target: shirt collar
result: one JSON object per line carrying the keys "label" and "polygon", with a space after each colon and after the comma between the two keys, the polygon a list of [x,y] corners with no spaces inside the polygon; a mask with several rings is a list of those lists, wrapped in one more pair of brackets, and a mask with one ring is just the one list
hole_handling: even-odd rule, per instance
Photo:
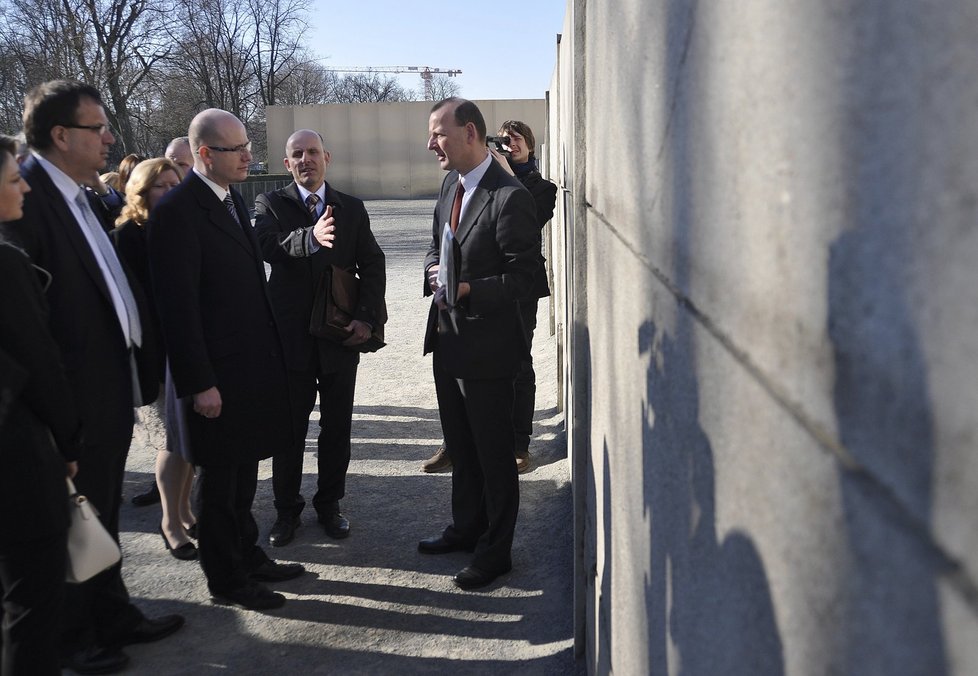
{"label": "shirt collar", "polygon": [[487,170],[491,161],[493,161],[493,156],[487,152],[486,158],[474,168],[464,175],[460,175],[460,180],[467,194],[473,190],[479,185]]}
{"label": "shirt collar", "polygon": [[47,173],[56,187],[62,194],[68,203],[73,203],[82,188],[75,181],[49,160],[36,152],[32,152],[33,156],[41,165]]}
{"label": "shirt collar", "polygon": [[296,184],[300,197],[304,204],[310,194],[316,194],[320,199],[320,203],[325,204],[326,186],[325,180],[316,192],[312,193],[296,182]]}
{"label": "shirt collar", "polygon": [[230,191],[217,184],[213,181],[202,174],[194,171],[194,174],[200,178],[215,194],[222,203]]}

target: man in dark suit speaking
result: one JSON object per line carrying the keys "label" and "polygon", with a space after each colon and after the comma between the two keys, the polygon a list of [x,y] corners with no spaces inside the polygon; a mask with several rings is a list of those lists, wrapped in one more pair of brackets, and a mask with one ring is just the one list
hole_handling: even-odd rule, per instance
{"label": "man in dark suit speaking", "polygon": [[[340,512],[339,500],[344,496],[346,475],[351,457],[351,433],[355,386],[361,346],[386,320],[385,291],[385,257],[371,232],[369,217],[361,200],[337,190],[324,180],[331,157],[318,131],[298,130],[287,139],[284,162],[295,181],[286,187],[257,197],[255,227],[265,260],[271,265],[269,288],[273,308],[282,333],[292,389],[297,444],[276,454],[273,463],[273,484],[277,519],[268,537],[272,546],[282,546],[292,541],[304,503],[300,490],[306,431],[318,391],[320,406],[317,491],[312,504],[327,535],[344,539],[350,532],[349,520]],[[356,273],[360,280],[358,301],[347,337],[340,342],[312,336],[309,330],[317,284],[333,265]]]}
{"label": "man in dark suit speaking", "polygon": [[429,555],[474,550],[473,562],[453,577],[456,585],[466,590],[484,587],[512,568],[511,551],[519,502],[513,426],[514,376],[528,352],[517,305],[532,282],[540,246],[533,199],[517,180],[502,170],[486,149],[486,124],[476,104],[454,97],[437,103],[430,113],[428,146],[447,173],[434,212],[431,246],[425,260],[426,294],[434,294],[424,346],[425,353],[433,352],[433,373],[444,438],[453,462],[452,489],[452,522],[439,537],[420,541],[418,550]]}
{"label": "man in dark suit speaking", "polygon": [[188,129],[195,167],[181,184],[166,194],[151,214],[148,231],[150,265],[175,393],[185,410],[194,464],[198,466],[198,531],[200,560],[213,600],[253,609],[279,608],[286,600],[260,583],[288,580],[305,572],[301,565],[276,564],[257,546],[258,528],[251,511],[257,484],[258,461],[294,444],[287,376],[277,327],[266,292],[265,275],[257,240],[241,196],[229,186],[246,178],[252,155],[244,126],[232,113],[211,108],[196,115]]}

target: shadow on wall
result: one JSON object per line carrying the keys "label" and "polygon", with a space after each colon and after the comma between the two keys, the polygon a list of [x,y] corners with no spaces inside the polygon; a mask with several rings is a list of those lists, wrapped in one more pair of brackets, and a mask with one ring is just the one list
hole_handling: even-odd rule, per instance
{"label": "shadow on wall", "polygon": [[954,146],[955,129],[921,123],[926,110],[919,99],[940,49],[921,35],[923,22],[947,20],[954,10],[932,13],[922,8],[906,11],[882,0],[863,4],[855,22],[843,100],[848,118],[840,144],[847,149],[847,229],[830,246],[828,274],[828,330],[834,353],[835,377],[833,400],[840,440],[866,472],[838,472],[850,546],[851,569],[847,582],[847,622],[839,650],[846,673],[942,675],[948,671],[936,582],[943,563],[930,538],[934,465],[934,423],[925,355],[919,340],[909,293],[914,258],[926,255],[921,234],[942,224],[921,221],[936,196],[921,193],[923,173],[929,169],[928,148]]}
{"label": "shadow on wall", "polygon": [[643,446],[646,516],[651,524],[651,566],[645,589],[649,616],[648,673],[661,674],[676,672],[693,675],[776,676],[784,673],[783,651],[763,562],[747,533],[731,532],[719,543],[716,535],[714,469],[712,445],[698,421],[698,389],[690,336],[690,319],[682,318],[675,339],[658,331],[653,323],[645,322],[638,333],[641,352],[651,356],[647,385]]}
{"label": "shadow on wall", "polygon": [[[692,676],[781,676],[785,672],[783,647],[763,562],[749,535],[733,530],[720,541],[717,536],[714,454],[711,442],[699,421],[699,388],[693,340],[693,318],[681,301],[676,308],[673,334],[661,329],[650,318],[640,326],[637,337],[640,354],[649,359],[642,415],[644,516],[650,527],[649,573],[645,583],[645,605],[648,615],[648,674],[679,673]],[[691,291],[691,260],[694,255],[695,204],[710,197],[700,193],[694,160],[707,154],[709,140],[696,131],[690,109],[709,102],[696,88],[707,64],[697,64],[695,44],[697,3],[676,1],[668,3],[666,71],[671,77],[665,134],[659,156],[664,160],[661,201],[664,220],[660,227],[669,229],[673,246],[668,254],[673,283],[683,294]]]}
{"label": "shadow on wall", "polygon": [[835,355],[834,405],[841,442],[868,471],[861,474],[840,469],[839,475],[852,559],[847,592],[849,626],[839,633],[846,637],[843,662],[846,673],[883,674],[924,674],[938,676],[947,672],[936,580],[942,565],[914,524],[930,524],[934,447],[926,365],[907,306],[900,274],[901,256],[895,255],[900,246],[893,227],[869,224],[844,233],[832,244],[829,265],[829,329]]}

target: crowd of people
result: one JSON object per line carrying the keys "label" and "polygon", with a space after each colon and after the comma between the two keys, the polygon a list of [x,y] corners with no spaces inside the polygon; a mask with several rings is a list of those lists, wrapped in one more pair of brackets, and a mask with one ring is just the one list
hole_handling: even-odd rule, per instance
{"label": "crowd of people", "polygon": [[[199,560],[213,602],[266,612],[286,602],[271,586],[306,573],[302,565],[275,562],[261,546],[252,510],[260,460],[272,457],[275,518],[268,542],[281,548],[293,540],[305,502],[300,492],[306,431],[318,397],[320,407],[317,489],[311,503],[326,536],[339,539],[350,535],[350,521],[340,508],[349,464],[356,376],[361,352],[375,349],[387,318],[385,257],[372,232],[364,203],[325,181],[331,157],[320,132],[298,129],[287,140],[283,164],[294,180],[288,186],[257,197],[254,224],[235,184],[245,181],[253,155],[244,124],[227,110],[205,109],[189,122],[187,136],[172,140],[160,158],[125,157],[117,172],[103,173],[114,140],[98,89],[62,79],[35,87],[25,98],[23,144],[0,138],[0,319],[0,576],[2,615],[2,674],[113,673],[127,667],[126,645],[163,640],[185,625],[182,616],[147,617],[131,600],[121,575],[121,562],[83,583],[65,583],[68,504],[65,477],[71,477],[117,541],[126,460],[137,410],[142,426],[158,430],[154,485],[133,500],[139,504],[161,503],[160,533],[165,550],[180,561]],[[461,589],[483,589],[509,570],[519,498],[518,472],[527,467],[535,385],[530,354],[538,298],[548,295],[540,230],[553,213],[556,189],[536,171],[533,132],[521,121],[508,121],[499,127],[508,152],[489,151],[482,112],[471,102],[452,97],[436,104],[430,113],[428,146],[446,174],[434,211],[431,246],[424,261],[425,293],[433,297],[423,349],[433,353],[434,380],[444,439],[434,471],[452,469],[451,522],[440,535],[418,543],[420,553],[473,552],[471,563],[453,577]],[[338,268],[358,277],[358,301],[340,338],[310,334],[310,320],[325,284]]]}

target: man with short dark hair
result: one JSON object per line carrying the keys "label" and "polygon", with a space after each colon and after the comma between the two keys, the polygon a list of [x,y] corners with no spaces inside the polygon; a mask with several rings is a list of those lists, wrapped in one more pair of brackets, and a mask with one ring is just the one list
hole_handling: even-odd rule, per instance
{"label": "man with short dark hair", "polygon": [[534,225],[534,207],[531,195],[493,160],[486,147],[486,125],[476,104],[454,97],[435,104],[430,114],[428,149],[434,152],[441,167],[448,171],[435,208],[431,244],[424,264],[427,281],[425,294],[434,294],[423,352],[433,352],[433,371],[443,435],[453,463],[452,488],[452,522],[440,536],[419,542],[420,553],[441,554],[456,551],[475,551],[471,564],[453,577],[456,585],[466,590],[485,587],[512,568],[511,553],[519,502],[519,489],[513,428],[513,379],[528,351],[516,301],[526,295],[537,266],[540,236]]}
{"label": "man with short dark hair", "polygon": [[260,583],[285,581],[304,574],[302,565],[274,563],[257,545],[258,529],[251,510],[256,489],[259,460],[293,444],[287,375],[277,325],[268,300],[264,270],[259,247],[242,198],[230,185],[245,180],[252,155],[245,127],[231,112],[210,108],[198,114],[189,125],[189,140],[196,160],[191,174],[162,198],[150,216],[148,231],[150,268],[173,382],[169,381],[187,424],[191,452],[198,469],[198,522],[199,558],[214,602],[259,610],[281,607],[286,599]]}
{"label": "man with short dark hair", "polygon": [[[329,537],[346,538],[350,531],[349,521],[340,511],[339,500],[344,496],[346,475],[351,456],[351,430],[356,377],[361,347],[387,319],[384,298],[386,282],[385,257],[371,232],[369,218],[361,200],[337,190],[324,180],[331,157],[317,131],[299,129],[288,138],[284,163],[295,180],[289,186],[257,197],[255,226],[265,259],[271,266],[269,288],[273,309],[281,327],[290,374],[297,436],[295,446],[276,454],[273,464],[273,483],[277,519],[268,537],[273,546],[282,546],[292,541],[304,503],[300,490],[306,431],[318,391],[320,406],[317,491],[312,501],[319,520]],[[359,278],[359,302],[343,342],[311,336],[309,329],[317,286],[333,265],[356,273]]]}
{"label": "man with short dark hair", "polygon": [[[103,224],[81,184],[103,169],[113,138],[98,90],[77,82],[60,80],[42,83],[25,97],[24,132],[33,152],[22,166],[22,174],[33,190],[25,196],[23,220],[5,225],[7,231],[52,278],[46,294],[50,309],[51,331],[60,347],[74,398],[81,416],[84,436],[75,485],[95,506],[109,531],[118,539],[119,511],[125,464],[133,429],[133,407],[154,400],[158,391],[157,352],[142,290],[115,254]],[[149,620],[130,601],[118,564],[83,584],[69,585],[65,605],[62,647],[63,665],[79,673],[110,673],[125,668],[129,658],[119,649],[125,645],[158,640],[178,630],[185,621],[178,614]]]}

